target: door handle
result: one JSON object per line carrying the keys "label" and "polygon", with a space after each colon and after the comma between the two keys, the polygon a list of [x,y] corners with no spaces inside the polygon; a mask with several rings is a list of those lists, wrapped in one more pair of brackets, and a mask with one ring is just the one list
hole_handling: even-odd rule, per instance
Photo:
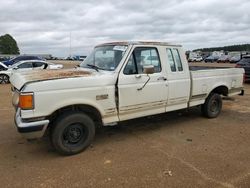
{"label": "door handle", "polygon": [[160,81],[161,80],[166,81],[167,79],[167,78],[163,76],[161,77],[160,77],[156,80]]}

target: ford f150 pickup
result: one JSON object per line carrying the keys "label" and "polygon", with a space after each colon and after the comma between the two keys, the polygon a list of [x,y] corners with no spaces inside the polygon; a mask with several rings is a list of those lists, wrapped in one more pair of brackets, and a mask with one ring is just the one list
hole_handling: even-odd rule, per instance
{"label": "ford f150 pickup", "polygon": [[29,139],[38,138],[42,137],[47,129],[51,137],[52,144],[59,153],[66,155],[70,155],[78,153],[82,151],[89,146],[95,135],[96,127],[101,126],[114,125],[121,121],[197,106],[201,106],[201,110],[203,115],[209,118],[214,118],[218,116],[222,108],[222,100],[221,96],[229,96],[239,94],[244,94],[243,85],[243,79],[244,69],[238,68],[200,69],[194,70],[190,70],[183,50],[180,45],[173,45],[168,43],[156,42],[115,42],[113,43],[107,43],[96,46],[93,51],[80,65],[80,67],[74,69],[34,71],[30,72],[15,73],[11,78],[13,96],[12,103],[16,110],[15,119],[15,123],[19,132]]}

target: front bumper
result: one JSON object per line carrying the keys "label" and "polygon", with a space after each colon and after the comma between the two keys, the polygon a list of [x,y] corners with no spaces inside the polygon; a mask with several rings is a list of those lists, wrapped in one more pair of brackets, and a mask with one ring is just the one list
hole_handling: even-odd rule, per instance
{"label": "front bumper", "polygon": [[40,120],[29,122],[24,122],[21,117],[20,114],[20,109],[18,109],[15,116],[15,124],[19,133],[21,133],[26,139],[30,139],[41,138],[44,134],[48,126],[49,122],[49,120]]}

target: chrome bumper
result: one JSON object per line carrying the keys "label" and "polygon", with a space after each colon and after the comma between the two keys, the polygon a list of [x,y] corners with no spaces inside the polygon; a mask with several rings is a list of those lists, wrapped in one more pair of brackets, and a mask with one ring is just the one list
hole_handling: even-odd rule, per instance
{"label": "chrome bumper", "polygon": [[49,122],[49,120],[41,120],[30,122],[23,122],[20,115],[20,109],[18,109],[15,116],[15,124],[19,133],[21,133],[26,139],[30,139],[41,138],[44,134],[48,126]]}

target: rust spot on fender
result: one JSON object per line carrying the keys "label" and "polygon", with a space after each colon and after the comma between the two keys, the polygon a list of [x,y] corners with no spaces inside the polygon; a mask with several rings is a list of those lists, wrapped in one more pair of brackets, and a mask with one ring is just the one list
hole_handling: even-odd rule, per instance
{"label": "rust spot on fender", "polygon": [[78,71],[70,70],[65,70],[67,71],[63,70],[64,71],[58,70],[60,71],[56,70],[52,70],[54,71],[48,71],[47,73],[45,72],[41,75],[46,76],[49,78],[54,77],[62,78],[60,77],[64,78],[71,77],[76,77],[87,76],[91,74],[91,73],[87,71],[83,71],[77,70]]}
{"label": "rust spot on fender", "polygon": [[28,73],[24,73],[25,77],[27,80],[28,81],[40,81],[45,80],[60,79],[67,78],[82,77],[86,77],[91,75],[92,73],[88,71],[78,70],[65,69],[63,70],[47,70],[33,71]]}

